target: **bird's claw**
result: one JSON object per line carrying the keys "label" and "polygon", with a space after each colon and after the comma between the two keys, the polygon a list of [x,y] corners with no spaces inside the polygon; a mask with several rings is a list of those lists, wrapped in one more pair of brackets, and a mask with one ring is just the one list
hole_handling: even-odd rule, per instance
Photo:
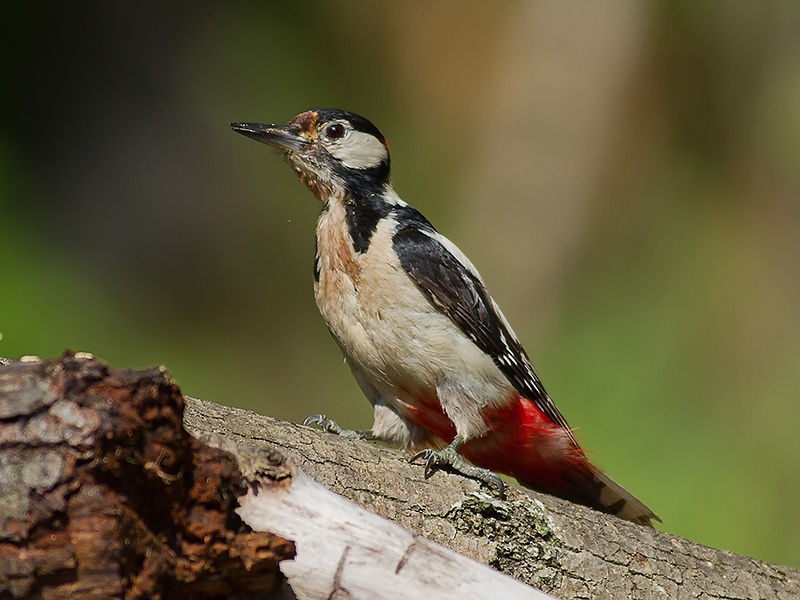
{"label": "bird's claw", "polygon": [[314,425],[318,425],[324,432],[338,433],[335,429],[342,429],[338,426],[339,425],[322,414],[315,414],[309,416],[304,420],[303,425],[307,426]]}
{"label": "bird's claw", "polygon": [[370,430],[363,431],[359,430],[352,430],[344,429],[334,421],[321,414],[315,414],[308,417],[304,420],[303,425],[317,425],[325,432],[335,434],[348,439],[367,440],[376,439]]}
{"label": "bird's claw", "polygon": [[477,480],[491,486],[496,486],[500,500],[505,498],[505,484],[499,476],[490,470],[477,467],[470,465],[451,445],[442,450],[438,451],[430,449],[425,449],[415,454],[410,458],[409,462],[414,463],[419,459],[424,460],[424,478],[428,479],[436,470],[442,467],[450,467],[457,472],[463,475]]}
{"label": "bird's claw", "polygon": [[416,453],[410,458],[409,462],[413,464],[419,459],[424,460],[424,478],[427,479],[432,475],[435,469],[439,464],[437,461],[437,453],[431,449],[425,449]]}
{"label": "bird's claw", "polygon": [[331,433],[345,437],[354,437],[352,434],[358,433],[343,428],[334,421],[321,414],[315,414],[306,418],[303,423],[305,425],[318,425],[325,433]]}

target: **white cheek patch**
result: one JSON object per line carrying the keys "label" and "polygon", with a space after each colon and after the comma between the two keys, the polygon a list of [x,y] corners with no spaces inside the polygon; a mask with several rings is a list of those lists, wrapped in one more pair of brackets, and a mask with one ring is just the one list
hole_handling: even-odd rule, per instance
{"label": "white cheek patch", "polygon": [[350,131],[348,135],[329,144],[328,149],[332,156],[339,160],[345,167],[356,169],[365,169],[377,166],[388,159],[388,151],[382,142],[372,135],[358,131]]}

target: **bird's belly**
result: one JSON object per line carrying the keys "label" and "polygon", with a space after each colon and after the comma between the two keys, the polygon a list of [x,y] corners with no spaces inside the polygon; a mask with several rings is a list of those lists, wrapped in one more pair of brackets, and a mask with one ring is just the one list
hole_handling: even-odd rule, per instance
{"label": "bird's belly", "polygon": [[[352,368],[369,389],[364,389],[372,402],[384,404],[403,417],[429,431],[436,429],[435,435],[447,437],[453,428],[466,439],[482,436],[487,430],[482,411],[487,407],[505,405],[513,396],[513,388],[491,358],[470,340],[451,319],[435,307],[404,269],[393,249],[392,239],[395,226],[390,218],[381,220],[372,234],[366,252],[355,252],[350,238],[345,212],[340,203],[334,202],[322,214],[317,227],[318,275],[315,290],[317,304],[331,332]],[[442,413],[452,425],[452,429],[441,419]]]}
{"label": "bird's belly", "polygon": [[379,393],[381,401],[404,417],[443,438],[450,437],[453,428],[467,438],[477,437],[487,432],[482,413],[485,407],[506,403],[514,390],[491,358],[473,343],[451,319],[437,309],[410,278],[391,251],[381,252],[381,248],[391,247],[388,240],[382,245],[381,235],[389,235],[379,228],[368,251],[362,255],[354,255],[343,261],[339,255],[326,255],[320,252],[318,281],[315,286],[316,301],[323,317],[351,367]]}

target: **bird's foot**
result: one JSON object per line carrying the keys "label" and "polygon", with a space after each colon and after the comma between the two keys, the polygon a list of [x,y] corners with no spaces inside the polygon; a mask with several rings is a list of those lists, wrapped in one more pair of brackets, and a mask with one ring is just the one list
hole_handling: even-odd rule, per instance
{"label": "bird's foot", "polygon": [[497,487],[500,500],[505,497],[505,486],[503,480],[491,470],[472,466],[458,453],[457,449],[461,444],[459,439],[459,444],[455,441],[445,448],[441,450],[424,449],[411,457],[410,462],[413,463],[420,459],[424,461],[424,478],[429,478],[438,468],[448,467],[465,476],[480,481],[491,487]]}
{"label": "bird's foot", "polygon": [[376,439],[372,430],[352,430],[344,429],[334,421],[321,414],[316,414],[308,417],[304,420],[303,425],[318,425],[323,431],[335,434],[348,439],[363,440],[372,440]]}

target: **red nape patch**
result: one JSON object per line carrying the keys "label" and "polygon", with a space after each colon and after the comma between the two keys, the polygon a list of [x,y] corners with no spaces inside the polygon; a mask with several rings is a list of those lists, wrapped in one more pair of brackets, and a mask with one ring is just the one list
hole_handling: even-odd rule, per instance
{"label": "red nape patch", "polygon": [[586,459],[581,450],[573,444],[567,431],[551,422],[533,402],[516,394],[513,401],[500,408],[487,408],[482,413],[489,429],[488,433],[480,438],[465,443],[459,452],[475,465],[512,476],[519,480],[533,484],[546,491],[562,492],[572,487],[564,478],[565,472],[580,469]]}

